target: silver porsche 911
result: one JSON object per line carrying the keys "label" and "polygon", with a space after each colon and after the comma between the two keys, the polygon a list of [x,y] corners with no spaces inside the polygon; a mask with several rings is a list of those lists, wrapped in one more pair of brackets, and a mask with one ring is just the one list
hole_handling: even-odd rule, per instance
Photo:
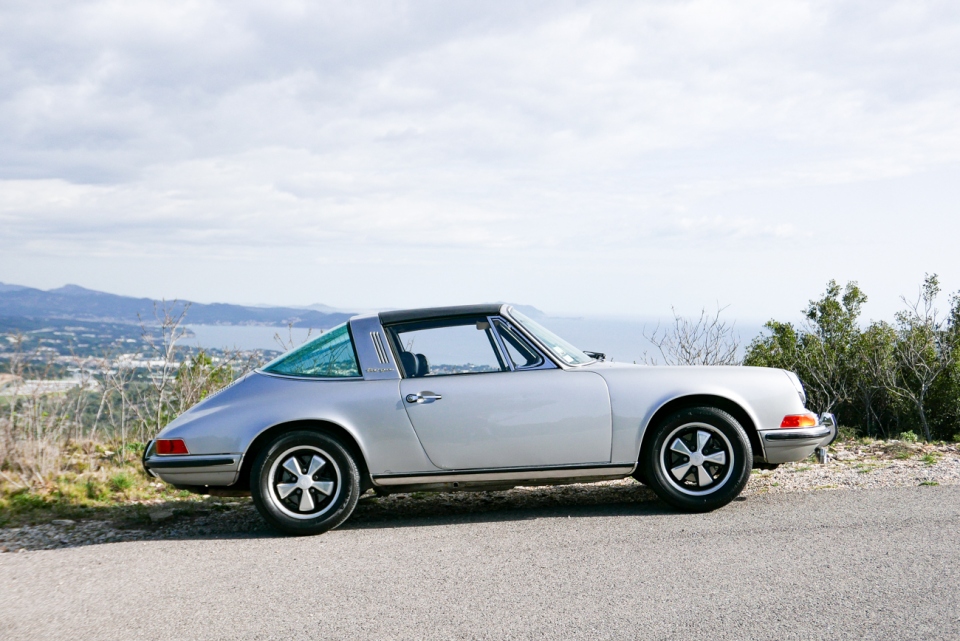
{"label": "silver porsche 911", "polygon": [[742,491],[753,467],[804,459],[836,437],[836,421],[807,412],[803,387],[795,375],[785,370],[745,367],[655,367],[606,362],[601,354],[581,351],[509,305],[494,304],[386,312],[356,317],[289,352],[202,401],[167,426],[147,447],[142,461],[148,473],[179,487],[203,493],[250,492],[264,520],[287,534],[315,534],[336,527],[349,517],[362,493],[372,489],[378,493],[507,489],[515,486],[599,481],[634,476],[676,509],[705,512],[726,505]]}

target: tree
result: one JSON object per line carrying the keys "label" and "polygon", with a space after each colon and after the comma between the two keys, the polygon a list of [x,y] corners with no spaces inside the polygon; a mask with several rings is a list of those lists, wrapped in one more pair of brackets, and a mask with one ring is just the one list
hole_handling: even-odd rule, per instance
{"label": "tree", "polygon": [[834,280],[830,280],[821,298],[810,301],[804,313],[804,322],[799,329],[792,324],[770,320],[763,327],[771,334],[755,338],[747,348],[744,365],[774,367],[794,371],[805,385],[810,407],[819,412],[829,412],[851,399],[856,388],[856,356],[860,340],[859,317],[861,309],[867,298],[856,282],[848,282],[842,289]]}
{"label": "tree", "polygon": [[867,436],[871,435],[873,426],[879,433],[888,434],[881,416],[881,406],[885,405],[887,393],[886,388],[880,383],[888,372],[895,368],[895,353],[896,332],[889,324],[881,321],[870,325],[866,330],[860,333],[854,353],[853,372],[853,383],[855,395],[860,402],[861,420]]}
{"label": "tree", "polygon": [[835,280],[829,280],[825,294],[818,300],[810,302],[806,311],[806,326],[801,341],[802,347],[798,355],[802,379],[807,385],[812,408],[819,412],[831,412],[840,404],[850,400],[855,388],[857,351],[860,341],[860,331],[858,324],[861,308],[868,299],[855,281],[848,282],[842,291]]}
{"label": "tree", "polygon": [[929,409],[931,420],[931,431],[943,438],[948,439],[952,437],[956,440],[960,441],[960,391],[960,294],[954,294],[951,298],[951,309],[947,318],[944,344],[951,354],[949,365],[932,388]]}
{"label": "tree", "polygon": [[764,324],[764,329],[770,332],[769,336],[760,335],[750,343],[747,349],[743,364],[749,366],[781,368],[793,371],[797,371],[800,358],[800,340],[798,330],[790,323],[782,323],[772,319]]}
{"label": "tree", "polygon": [[941,375],[955,364],[954,346],[950,344],[951,326],[941,317],[936,305],[936,299],[940,291],[939,279],[936,274],[927,274],[915,300],[910,301],[904,297],[900,297],[907,308],[896,314],[896,330],[897,338],[894,350],[895,367],[884,372],[883,383],[890,393],[908,402],[915,408],[921,423],[925,440],[930,441],[932,437],[928,409],[928,402],[931,391]]}

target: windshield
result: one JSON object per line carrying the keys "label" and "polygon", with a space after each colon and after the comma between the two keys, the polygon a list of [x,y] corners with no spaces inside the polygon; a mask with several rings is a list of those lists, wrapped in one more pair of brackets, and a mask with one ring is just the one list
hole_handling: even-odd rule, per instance
{"label": "windshield", "polygon": [[512,307],[509,314],[518,322],[552,353],[557,358],[569,365],[578,365],[590,362],[594,360],[583,352],[538,323],[527,317]]}

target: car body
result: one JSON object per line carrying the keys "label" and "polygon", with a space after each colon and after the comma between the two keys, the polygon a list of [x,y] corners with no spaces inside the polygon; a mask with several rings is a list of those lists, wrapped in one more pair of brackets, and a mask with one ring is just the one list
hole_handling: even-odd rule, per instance
{"label": "car body", "polygon": [[[507,304],[492,304],[384,312],[359,316],[241,378],[176,418],[148,446],[143,459],[147,472],[177,486],[206,493],[251,490],[262,512],[274,506],[271,522],[284,531],[309,533],[335,527],[309,509],[332,499],[321,490],[338,491],[343,483],[355,483],[348,493],[486,489],[638,477],[679,508],[697,510],[717,508],[738,494],[752,467],[801,460],[836,437],[835,421],[820,421],[806,410],[803,387],[793,373],[777,369],[746,367],[660,367],[608,362],[600,355],[581,352]],[[271,445],[292,438],[287,462],[267,460]],[[314,432],[333,444],[309,444]],[[672,435],[664,436],[667,424],[680,420]],[[356,481],[346,478],[356,465]]]}

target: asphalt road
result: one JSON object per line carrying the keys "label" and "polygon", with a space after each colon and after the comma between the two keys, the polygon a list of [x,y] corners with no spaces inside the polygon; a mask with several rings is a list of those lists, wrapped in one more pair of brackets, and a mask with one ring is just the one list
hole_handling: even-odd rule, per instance
{"label": "asphalt road", "polygon": [[314,538],[280,538],[265,533],[234,538],[145,541],[0,555],[0,638],[7,639],[581,639],[960,639],[960,487],[922,487],[860,491],[830,491],[749,497],[710,515],[677,515],[656,502],[590,507],[571,505],[432,518],[399,518],[351,526]]}

